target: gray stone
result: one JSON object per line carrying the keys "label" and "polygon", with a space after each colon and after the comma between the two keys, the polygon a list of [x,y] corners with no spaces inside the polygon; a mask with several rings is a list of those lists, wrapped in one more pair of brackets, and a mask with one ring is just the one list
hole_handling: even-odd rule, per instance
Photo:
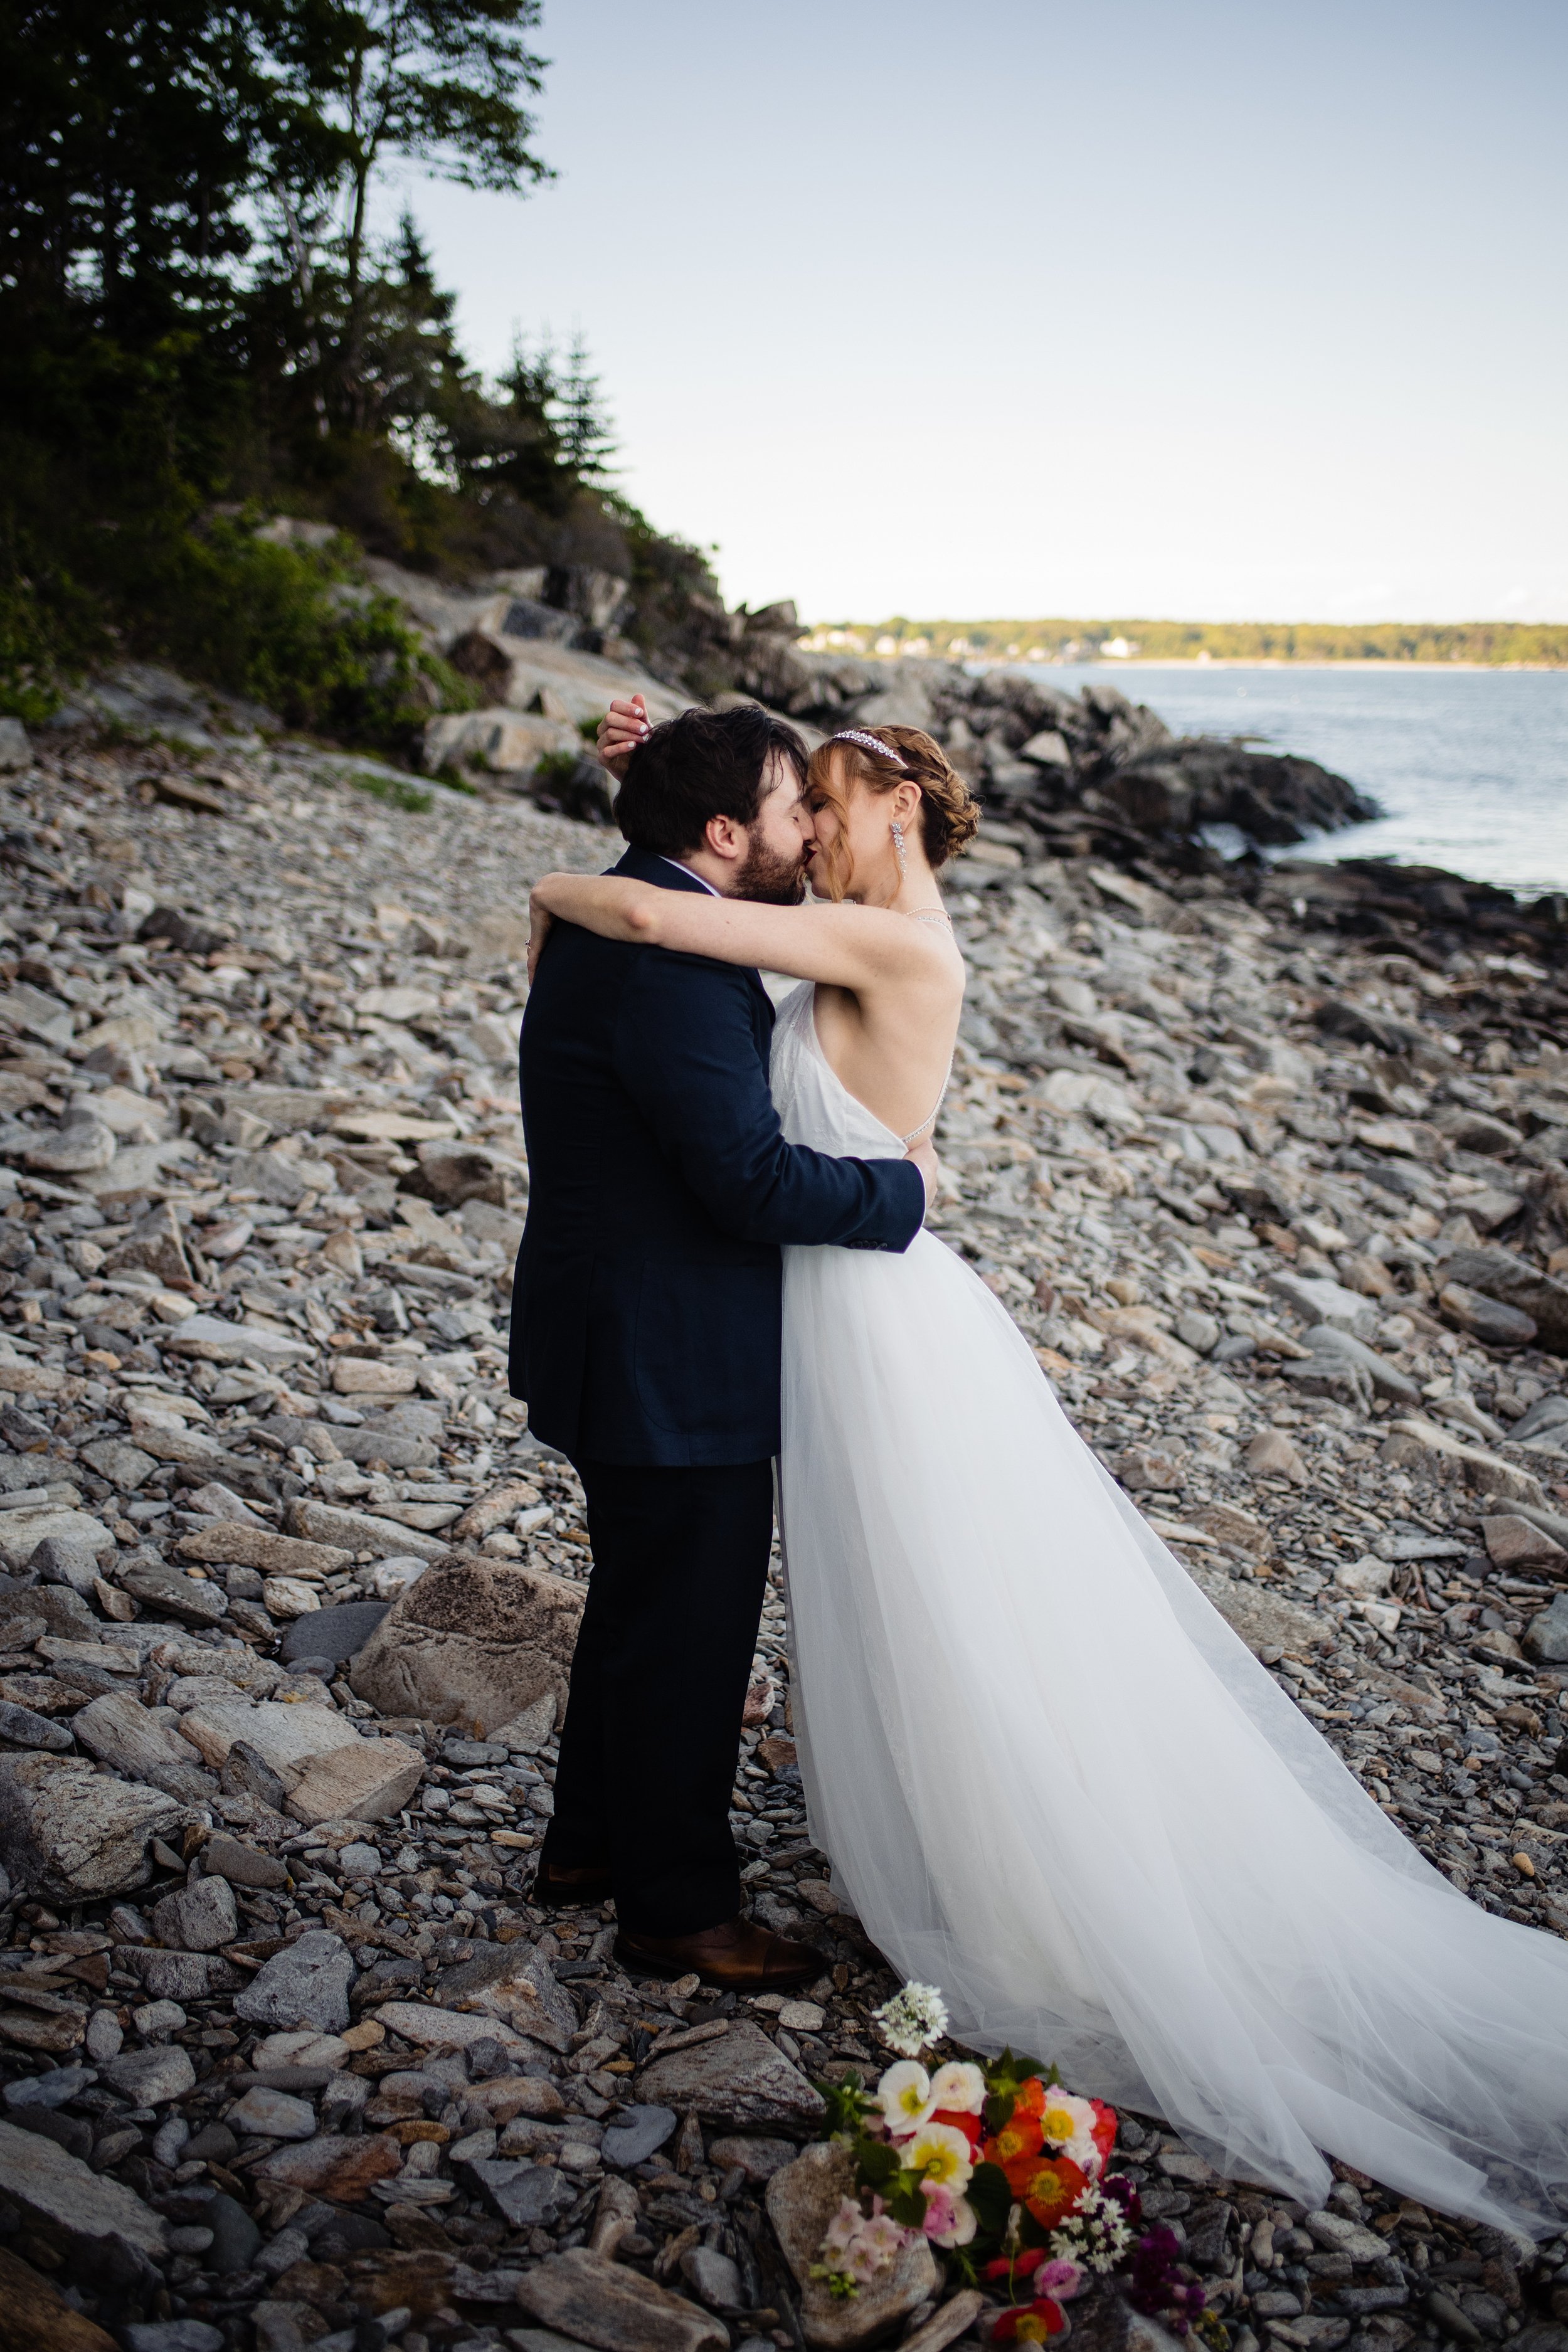
{"label": "gray stone", "polygon": [[1568,1394],[1557,1393],[1539,1398],[1514,1424],[1510,1433],[1516,1442],[1523,1442],[1555,1430],[1568,1431]]}
{"label": "gray stone", "polygon": [[323,1930],[308,1930],[285,1950],[265,1962],[252,1981],[235,2000],[236,2013],[248,2021],[280,2031],[310,2027],[324,2032],[342,2032],[350,2023],[349,1991],[354,1973],[353,1958],[340,1937]]}
{"label": "gray stone", "polygon": [[232,1743],[219,1770],[220,1788],[226,1796],[253,1796],[273,1811],[280,1814],[288,1800],[289,1787],[282,1778],[248,1741],[237,1739]]}
{"label": "gray stone", "polygon": [[754,2023],[734,2021],[721,2037],[649,2062],[637,2080],[637,2095],[643,2102],[668,2105],[682,2113],[695,2111],[706,2121],[738,2128],[777,2126],[800,2129],[815,2128],[826,2112],[821,2095]]}
{"label": "gray stone", "polygon": [[552,2225],[574,2203],[578,2188],[570,2177],[555,2167],[534,2164],[525,2160],[494,2158],[471,2162],[463,2168],[470,2180],[501,2217],[516,2229]]}
{"label": "gray stone", "polygon": [[201,1857],[205,1875],[225,1879],[232,1885],[256,1889],[279,1889],[286,1886],[289,1875],[286,1864],[221,1832],[216,1834],[202,1847]]}
{"label": "gray stone", "polygon": [[1568,1664],[1568,1593],[1559,1593],[1553,1599],[1549,1607],[1531,1620],[1523,1636],[1524,1646],[1531,1655],[1544,1663],[1554,1664]]}
{"label": "gray stone", "polygon": [[225,2339],[221,2329],[194,2317],[163,2321],[126,2324],[121,2330],[121,2339],[126,2352],[223,2352]]}
{"label": "gray stone", "polygon": [[442,1538],[367,1512],[342,1508],[306,1498],[298,1498],[288,1507],[289,1532],[308,1541],[338,1546],[353,1552],[368,1550],[379,1558],[409,1555],[433,1560],[446,1559],[449,1549]]}
{"label": "gray stone", "polygon": [[578,2021],[570,1998],[558,1984],[547,1958],[520,1938],[493,1948],[447,1973],[439,1980],[438,1998],[442,2007],[499,2018],[517,2031],[564,2054],[569,2049]]}
{"label": "gray stone", "polygon": [[187,2052],[180,2044],[171,2043],[122,2053],[100,2065],[102,2080],[138,2106],[153,2107],[181,2097],[195,2086],[195,2070]]}
{"label": "gray stone", "polygon": [[145,1606],[166,1612],[196,1625],[216,1625],[228,1613],[227,1594],[211,1580],[195,1580],[178,1569],[163,1565],[142,1564],[121,1572],[120,1580],[124,1589]]}
{"label": "gray stone", "polygon": [[1374,1335],[1381,1312],[1376,1303],[1330,1278],[1304,1276],[1289,1271],[1272,1271],[1265,1276],[1267,1287],[1291,1307],[1310,1326],[1325,1325],[1368,1340]]}
{"label": "gray stone", "polygon": [[0,1700],[0,1739],[16,1748],[60,1753],[69,1752],[74,1746],[73,1732],[62,1723],[58,1723],[14,1702]]}
{"label": "gray stone", "polygon": [[597,2347],[597,2352],[728,2352],[729,2331],[699,2306],[631,2271],[580,2247],[547,2257],[525,2273],[516,2293],[521,2309],[574,2342]]}
{"label": "gray stone", "polygon": [[584,1601],[583,1589],[564,1579],[485,1557],[468,1557],[435,1566],[399,1597],[354,1662],[350,1679],[355,1692],[384,1714],[409,1715],[484,1729],[510,1724],[547,1693],[564,1710],[567,1680]]}
{"label": "gray stone", "polygon": [[238,1924],[234,1895],[223,1876],[204,1877],[162,1899],[154,1907],[151,1917],[156,1933],[164,1943],[194,1954],[213,1953],[237,1939]]}
{"label": "gray stone", "polygon": [[232,1964],[213,1954],[142,1948],[126,1955],[126,1965],[140,1974],[148,1998],[153,2001],[177,2003],[204,2000],[237,1989],[244,1979]]}
{"label": "gray stone", "polygon": [[89,1544],[67,1540],[58,1537],[48,1537],[37,1544],[26,1561],[26,1568],[44,1584],[63,1584],[85,1598],[90,1596],[100,1573],[101,1553]]}
{"label": "gray stone", "polygon": [[226,2119],[233,2131],[289,2140],[306,2140],[316,2135],[317,2118],[310,2101],[258,2084],[253,2085],[227,2113]]}
{"label": "gray stone", "polygon": [[13,1572],[30,1563],[41,1544],[51,1540],[91,1553],[100,1559],[112,1556],[116,1548],[113,1534],[99,1520],[80,1509],[58,1505],[0,1512],[0,1559]]}
{"label": "gray stone", "polygon": [[1450,1277],[1439,1293],[1437,1302],[1447,1318],[1484,1346],[1500,1350],[1530,1346],[1537,1338],[1537,1327],[1532,1318],[1516,1307],[1486,1295]]}
{"label": "gray stone", "polygon": [[1551,1353],[1568,1354],[1568,1283],[1543,1272],[1520,1255],[1499,1246],[1455,1250],[1443,1264],[1446,1279],[1510,1307],[1531,1319],[1538,1328],[1540,1347]]}
{"label": "gray stone", "polygon": [[98,1475],[124,1493],[135,1493],[158,1466],[153,1457],[129,1441],[117,1438],[107,1438],[82,1448],[81,1457]]}
{"label": "gray stone", "polygon": [[746,2175],[748,2181],[757,2185],[765,2184],[774,2173],[795,2158],[798,2151],[793,2142],[773,2137],[745,2135],[733,2135],[714,2139],[710,2145],[709,2158],[712,2165],[722,2169],[739,2167]]}
{"label": "gray stone", "polygon": [[1173,1327],[1175,1335],[1183,1343],[1201,1355],[1207,1355],[1213,1351],[1222,1337],[1222,1327],[1215,1317],[1199,1309],[1188,1308],[1177,1317]]}
{"label": "gray stone", "polygon": [[213,2231],[213,2244],[206,2257],[205,2267],[222,2274],[230,2274],[249,2269],[261,2243],[261,2233],[246,2208],[226,2192],[218,2192],[203,2208],[205,2222]]}
{"label": "gray stone", "polygon": [[338,1870],[344,1878],[368,1877],[379,1874],[383,1867],[383,1859],[378,1847],[363,1842],[354,1842],[340,1849],[337,1858]]}
{"label": "gray stone", "polygon": [[200,1312],[188,1318],[160,1337],[163,1351],[214,1362],[249,1362],[269,1369],[311,1360],[315,1352],[310,1343]]}
{"label": "gray stone", "polygon": [[892,2333],[922,2304],[935,2299],[941,2279],[929,2242],[921,2236],[853,2298],[840,2300],[810,2273],[819,2261],[823,2237],[843,2198],[855,2195],[854,2162],[848,2148],[828,2142],[817,2142],[773,2177],[764,2194],[767,2214],[799,2290],[802,2324],[807,2343],[824,2352],[843,2352]]}
{"label": "gray stone", "polygon": [[185,1711],[181,1725],[182,1735],[196,1747],[208,1763],[221,1769],[235,1740],[245,1740],[275,1771],[285,1776],[302,1769],[310,1759],[336,1748],[355,1745],[361,1737],[353,1725],[331,1706],[303,1701],[294,1704],[268,1700],[252,1704],[237,1692],[233,1697],[205,1700]]}
{"label": "gray stone", "polygon": [[1327,1356],[1353,1363],[1363,1371],[1375,1393],[1419,1406],[1422,1393],[1418,1384],[1352,1333],[1325,1323],[1310,1328],[1302,1337],[1314,1356]]}
{"label": "gray stone", "polygon": [[15,1881],[35,1888],[47,1899],[75,1903],[128,1891],[145,1884],[152,1874],[148,1850],[153,1837],[177,1842],[190,1815],[188,1810],[161,1791],[114,1780],[94,1771],[85,1759],[31,1753],[0,1757],[0,1859]]}
{"label": "gray stone", "polygon": [[85,2162],[37,2135],[0,2121],[0,2193],[16,2206],[37,2234],[68,2264],[71,2275],[81,2282],[112,2288],[142,2284],[169,2252],[168,2224],[129,2189],[106,2175],[94,2174]]}
{"label": "gray stone", "polygon": [[[1121,2292],[1107,2283],[1072,2306],[1072,2340],[1078,2352],[1181,2352],[1188,2338],[1178,2339],[1152,2318],[1135,2311]],[[1289,2301],[1300,2310],[1299,2300],[1292,2295]]]}
{"label": "gray stone", "polygon": [[285,1631],[279,1646],[279,1657],[289,1664],[307,1655],[339,1663],[356,1657],[387,1613],[391,1603],[379,1601],[340,1602],[292,1621]]}
{"label": "gray stone", "polygon": [[34,763],[32,748],[22,721],[14,718],[0,719],[0,771],[14,772],[26,769]]}
{"label": "gray stone", "polygon": [[5,2107],[13,2112],[25,2107],[56,2108],[76,2098],[95,2079],[91,2070],[79,2064],[57,2068],[44,2075],[23,2077],[5,2085],[2,2095]]}
{"label": "gray stone", "polygon": [[648,2158],[668,2140],[679,2119],[672,2107],[637,2103],[628,2107],[605,2129],[600,2147],[604,2162],[627,2170]]}
{"label": "gray stone", "polygon": [[710,2308],[721,2311],[740,2309],[746,2301],[739,2265],[718,2250],[700,2245],[688,2249],[680,2259],[680,2272],[700,2301]]}
{"label": "gray stone", "polygon": [[1383,2261],[1389,2252],[1386,2241],[1360,2222],[1338,2213],[1321,2210],[1307,2212],[1301,2225],[1323,2250],[1347,2253],[1354,2263],[1364,2263]]}

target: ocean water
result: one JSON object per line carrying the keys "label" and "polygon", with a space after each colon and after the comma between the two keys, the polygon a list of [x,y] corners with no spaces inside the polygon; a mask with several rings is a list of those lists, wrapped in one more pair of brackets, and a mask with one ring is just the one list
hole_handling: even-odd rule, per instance
{"label": "ocean water", "polygon": [[1568,672],[1317,667],[1263,667],[1122,663],[1076,666],[1034,672],[1043,682],[1076,690],[1091,679],[1107,679],[1132,700],[1147,703],[1176,732],[1251,737],[1263,748],[1310,756],[1370,793],[1388,813],[1382,820],[1334,834],[1291,853],[1331,859],[1349,856],[1389,856],[1403,863],[1428,864],[1531,895],[1568,889]]}

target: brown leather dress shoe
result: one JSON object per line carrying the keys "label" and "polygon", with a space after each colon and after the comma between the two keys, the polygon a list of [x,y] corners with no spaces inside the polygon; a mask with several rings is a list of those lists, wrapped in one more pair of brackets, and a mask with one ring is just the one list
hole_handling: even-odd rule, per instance
{"label": "brown leather dress shoe", "polygon": [[536,1906],[553,1910],[583,1906],[597,1906],[613,1898],[612,1876],[606,1864],[577,1868],[563,1867],[541,1861],[527,1898]]}
{"label": "brown leather dress shoe", "polygon": [[826,1965],[821,1955],[809,1947],[773,1933],[746,1916],[680,1937],[663,1938],[620,1932],[614,1949],[616,1961],[631,1973],[672,1979],[695,1972],[707,1986],[752,1993],[795,1988],[816,1979]]}

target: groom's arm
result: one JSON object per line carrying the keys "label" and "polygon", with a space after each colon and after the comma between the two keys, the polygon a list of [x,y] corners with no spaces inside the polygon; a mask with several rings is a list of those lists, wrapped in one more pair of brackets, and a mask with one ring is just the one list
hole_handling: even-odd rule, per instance
{"label": "groom's arm", "polygon": [[920,1230],[926,1207],[923,1178],[910,1160],[840,1158],[785,1142],[769,1091],[765,1064],[758,1050],[747,978],[741,969],[649,950],[643,951],[624,1002],[616,1043],[616,1072],[670,1158],[721,1228],[739,1239],[774,1244],[826,1244],[902,1252]]}

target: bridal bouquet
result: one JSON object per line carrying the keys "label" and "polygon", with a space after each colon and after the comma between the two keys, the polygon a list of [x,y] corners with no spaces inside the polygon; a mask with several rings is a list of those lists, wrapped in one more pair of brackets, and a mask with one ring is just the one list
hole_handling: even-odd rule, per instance
{"label": "bridal bouquet", "polygon": [[995,2342],[1041,2342],[1065,2330],[1062,2304],[1083,2291],[1092,2274],[1118,2270],[1131,2256],[1139,2204],[1131,2183],[1104,2172],[1117,2137],[1117,2114],[1101,2101],[1078,2097],[1062,2088],[1057,2070],[1007,2051],[992,2063],[950,2062],[929,2073],[920,2054],[946,2030],[947,2012],[935,1989],[910,1985],[877,2014],[884,2037],[902,2055],[868,2092],[856,2074],[822,2089],[828,2105],[828,2130],[853,2151],[857,2195],[842,2199],[812,2274],[839,2295],[853,2295],[922,2234],[963,2278],[1005,2282],[1011,2302],[994,2330]]}

